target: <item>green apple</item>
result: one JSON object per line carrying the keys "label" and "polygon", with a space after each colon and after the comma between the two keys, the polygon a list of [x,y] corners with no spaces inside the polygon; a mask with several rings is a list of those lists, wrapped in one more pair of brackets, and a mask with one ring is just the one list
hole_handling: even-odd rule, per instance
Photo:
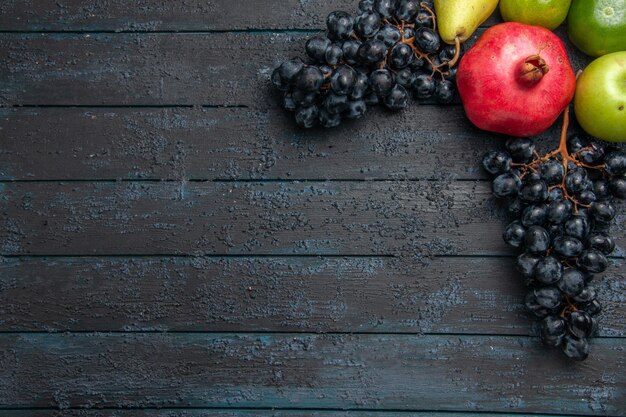
{"label": "green apple", "polygon": [[574,108],[577,120],[583,129],[591,135],[604,140],[614,142],[626,142],[626,50],[605,55],[595,60],[586,68],[578,79],[574,102]]}

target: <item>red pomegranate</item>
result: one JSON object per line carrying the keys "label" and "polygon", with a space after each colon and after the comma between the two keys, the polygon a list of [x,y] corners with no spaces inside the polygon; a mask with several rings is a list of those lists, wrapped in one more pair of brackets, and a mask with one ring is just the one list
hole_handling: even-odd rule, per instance
{"label": "red pomegranate", "polygon": [[513,22],[493,26],[484,33],[473,47],[464,55],[459,64],[457,76],[458,90],[467,116],[476,126],[484,130],[520,137],[537,135],[549,128],[573,98],[576,85],[576,78],[568,58],[565,46],[559,38],[547,29]]}

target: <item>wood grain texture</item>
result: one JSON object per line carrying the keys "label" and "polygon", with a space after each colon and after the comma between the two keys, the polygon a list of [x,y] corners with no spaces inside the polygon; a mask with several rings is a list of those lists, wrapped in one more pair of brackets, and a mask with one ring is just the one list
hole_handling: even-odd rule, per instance
{"label": "wood grain texture", "polygon": [[[440,258],[425,260],[419,264],[402,259],[379,258],[55,258],[51,259],[6,259],[0,265],[0,331],[210,331],[385,332],[535,335],[534,320],[526,314],[522,302],[526,290],[510,258]],[[603,276],[598,276],[593,285],[604,305],[599,336],[626,337],[626,278],[621,260]]]}
{"label": "wood grain texture", "polygon": [[[488,183],[432,181],[408,182],[343,182],[245,183],[184,182],[4,183],[0,191],[0,248],[3,255],[85,255],[232,254],[395,255],[417,259],[434,255],[492,255],[513,254],[500,237],[506,222],[504,213],[497,208]],[[624,227],[616,227],[614,233],[619,255],[626,244]],[[623,204],[618,207],[617,224],[623,225],[624,217]]]}
{"label": "wood grain texture", "polygon": [[[265,109],[279,106],[279,97],[269,81],[272,70],[287,58],[304,55],[304,43],[309,34],[261,32],[257,33],[116,34],[0,34],[0,103],[11,105],[181,105],[246,106],[256,109]],[[583,69],[590,59],[570,46],[571,59],[575,69]],[[465,44],[469,47],[485,29],[481,29]]]}
{"label": "wood grain texture", "polygon": [[[230,179],[437,179],[446,178],[469,179],[488,179],[480,166],[481,157],[487,150],[504,147],[503,137],[480,131],[471,125],[460,106],[436,106],[426,105],[392,115],[381,111],[373,111],[367,119],[328,130],[303,130],[295,126],[289,115],[280,109],[254,110],[249,109],[179,108],[158,109],[150,108],[26,108],[0,109],[0,131],[5,140],[0,143],[0,180],[187,179],[197,180]],[[558,122],[536,140],[539,148],[547,151],[557,145],[560,127]]]}
{"label": "wood grain texture", "polygon": [[[342,10],[356,15],[358,1],[353,0],[254,0],[253,4],[248,0],[176,1],[136,0],[131,3],[122,0],[85,2],[80,0],[63,0],[52,2],[45,0],[4,0],[0,5],[0,30],[35,31],[47,30],[58,31],[184,31],[267,29],[324,29],[327,14],[335,10]],[[490,25],[501,20],[497,12],[484,25]]]}
{"label": "wood grain texture", "polygon": [[174,406],[339,408],[412,410],[530,412],[562,414],[616,415],[625,414],[626,362],[626,339],[596,339],[593,343],[593,356],[584,363],[571,364],[559,352],[543,350],[536,339],[521,337],[379,335],[131,334],[81,334],[35,335],[19,334],[0,336],[0,373],[0,403],[6,406],[26,405],[63,408],[84,405],[92,407],[133,407]]}
{"label": "wood grain texture", "polygon": [[[164,409],[134,410],[60,410],[20,410],[2,411],[3,417],[358,417],[494,417],[502,417],[501,413],[481,413],[465,412],[461,413],[433,412],[424,411],[414,412],[394,412],[354,410],[350,411],[322,410],[311,411],[307,410],[270,410],[256,409],[252,410],[232,409],[194,409],[166,408]],[[553,417],[557,415],[537,414],[533,413],[532,417]],[[507,413],[508,416],[519,416],[524,414]]]}
{"label": "wood grain texture", "polygon": [[[523,289],[508,250],[499,239],[506,217],[492,198],[477,161],[497,136],[478,132],[465,120],[460,106],[416,106],[394,116],[375,108],[366,119],[335,130],[301,132],[277,106],[278,97],[269,84],[270,71],[284,59],[304,55],[303,41],[324,25],[325,14],[334,9],[354,10],[357,0],[211,0],[207,1],[115,0],[4,0],[0,2],[0,190],[0,255],[0,287],[0,415],[12,417],[198,417],[481,416],[537,414],[622,416],[626,414],[624,215],[615,220],[619,249],[606,276],[593,282],[606,308],[588,362],[574,365],[555,351],[544,350],[520,304]],[[590,60],[570,47],[574,67],[581,68]],[[554,143],[558,127],[543,135],[542,144]],[[80,106],[85,108],[11,108],[17,106]],[[293,179],[341,180],[297,182]],[[485,26],[500,21],[494,15]]]}
{"label": "wood grain texture", "polygon": [[478,166],[481,154],[493,143],[494,134],[481,141],[459,107],[420,106],[418,111],[391,116],[383,112],[372,112],[372,117],[362,126],[352,123],[338,129],[305,131],[296,127],[285,112],[279,109],[268,110],[185,108],[163,109],[90,109],[46,108],[0,109],[0,130],[6,139],[0,146],[0,178],[9,180],[22,179],[114,179],[118,178],[185,179],[315,178],[348,179],[453,176],[472,178],[484,178]]}

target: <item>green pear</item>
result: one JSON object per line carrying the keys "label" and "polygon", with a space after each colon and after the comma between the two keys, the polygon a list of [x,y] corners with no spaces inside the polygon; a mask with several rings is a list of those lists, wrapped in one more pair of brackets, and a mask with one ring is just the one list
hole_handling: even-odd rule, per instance
{"label": "green pear", "polygon": [[460,42],[465,42],[484,21],[488,19],[498,5],[498,0],[435,0],[434,4],[436,14],[439,33],[443,41],[449,44],[454,44]]}

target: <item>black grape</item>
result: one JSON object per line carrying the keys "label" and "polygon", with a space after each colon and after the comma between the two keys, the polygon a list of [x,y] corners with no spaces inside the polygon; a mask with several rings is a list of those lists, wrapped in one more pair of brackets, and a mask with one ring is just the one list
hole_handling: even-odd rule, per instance
{"label": "black grape", "polygon": [[[457,54],[456,47],[443,43],[436,29],[433,2],[421,0],[360,0],[354,15],[344,11],[333,11],[326,18],[326,32],[315,35],[306,41],[304,48],[309,61],[294,58],[279,65],[270,75],[270,81],[281,93],[281,106],[286,110],[293,113],[299,126],[305,129],[319,125],[329,128],[340,125],[342,119],[357,119],[363,117],[369,108],[381,104],[388,109],[397,112],[407,107],[411,99],[447,104],[454,102],[456,97],[455,75],[457,69],[448,64]],[[621,189],[617,182],[613,187],[619,193]],[[587,159],[596,154],[585,153]]]}
{"label": "black grape", "polygon": [[526,309],[541,322],[540,338],[546,346],[558,348],[570,359],[579,361],[587,358],[590,352],[590,341],[597,327],[597,317],[603,310],[592,284],[595,274],[601,274],[610,267],[609,257],[617,246],[609,234],[609,229],[618,212],[615,200],[626,197],[626,157],[623,152],[586,137],[575,135],[561,139],[565,141],[557,150],[541,156],[537,151],[534,141],[528,138],[512,138],[506,141],[505,149],[494,149],[487,152],[482,159],[482,168],[493,177],[492,189],[495,196],[503,200],[506,210],[514,218],[503,231],[503,239],[509,245],[523,252],[516,259],[517,270],[530,290],[523,299]]}

